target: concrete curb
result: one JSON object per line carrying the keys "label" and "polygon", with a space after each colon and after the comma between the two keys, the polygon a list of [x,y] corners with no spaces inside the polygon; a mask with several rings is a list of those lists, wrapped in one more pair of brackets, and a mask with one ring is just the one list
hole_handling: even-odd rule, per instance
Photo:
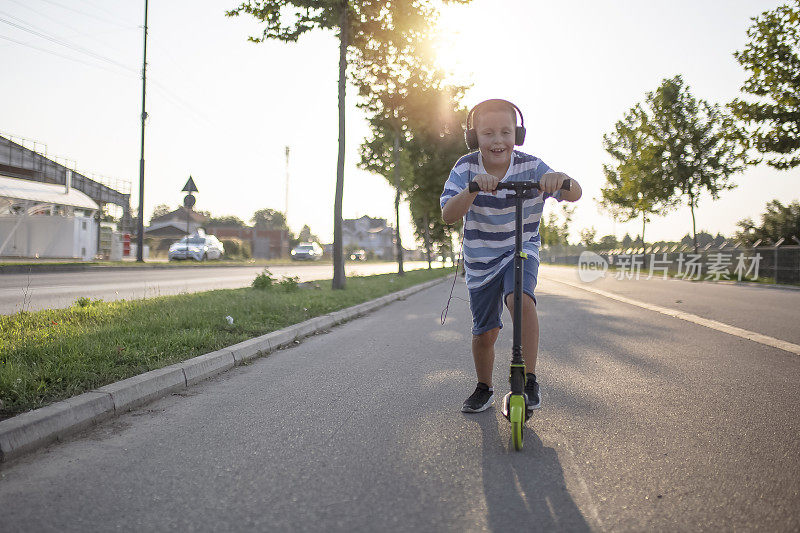
{"label": "concrete curb", "polygon": [[104,386],[97,389],[14,417],[0,422],[0,463],[11,460],[75,433],[105,419],[116,416],[154,400],[183,389],[251,360],[292,344],[301,339],[375,310],[397,300],[401,300],[446,280],[445,276],[348,308],[314,318],[229,347]]}

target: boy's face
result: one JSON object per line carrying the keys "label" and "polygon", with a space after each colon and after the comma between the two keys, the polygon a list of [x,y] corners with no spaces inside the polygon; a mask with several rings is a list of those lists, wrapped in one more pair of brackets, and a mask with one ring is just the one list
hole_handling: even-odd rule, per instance
{"label": "boy's face", "polygon": [[510,164],[512,152],[515,144],[515,118],[506,110],[491,110],[480,113],[475,124],[479,148],[485,164],[495,167]]}

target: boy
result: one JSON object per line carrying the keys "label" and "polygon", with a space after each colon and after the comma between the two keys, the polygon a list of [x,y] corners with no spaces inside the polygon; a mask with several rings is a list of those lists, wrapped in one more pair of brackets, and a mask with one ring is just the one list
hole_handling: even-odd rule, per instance
{"label": "boy", "polygon": [[[456,163],[445,185],[440,201],[444,223],[452,224],[464,216],[464,263],[473,321],[472,351],[478,382],[475,392],[463,403],[462,411],[470,413],[483,412],[494,403],[492,373],[495,355],[494,345],[500,330],[503,298],[513,317],[514,204],[509,191],[495,189],[500,181],[534,181],[540,183],[541,191],[536,197],[523,201],[523,249],[529,256],[524,260],[522,328],[523,356],[527,370],[525,390],[528,398],[527,410],[537,409],[541,405],[539,389],[535,373],[539,332],[534,293],[538,274],[540,237],[538,232],[544,200],[551,196],[557,200],[576,201],[582,196],[581,186],[572,178],[570,191],[559,190],[568,175],[551,169],[537,157],[513,150],[524,142],[524,118],[516,106],[506,100],[487,100],[474,107],[468,114],[465,137],[469,148],[479,150],[461,157]],[[470,193],[467,186],[471,180],[480,185],[480,192]],[[517,111],[523,124],[517,127]]]}

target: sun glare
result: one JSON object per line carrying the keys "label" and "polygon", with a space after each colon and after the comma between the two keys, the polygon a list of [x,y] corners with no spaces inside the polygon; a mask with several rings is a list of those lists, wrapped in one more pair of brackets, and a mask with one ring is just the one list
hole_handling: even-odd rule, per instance
{"label": "sun glare", "polygon": [[477,10],[467,5],[441,5],[439,18],[435,27],[436,36],[434,46],[437,66],[449,75],[457,83],[468,83],[472,78],[475,72],[474,65],[480,51],[471,29],[476,27]]}

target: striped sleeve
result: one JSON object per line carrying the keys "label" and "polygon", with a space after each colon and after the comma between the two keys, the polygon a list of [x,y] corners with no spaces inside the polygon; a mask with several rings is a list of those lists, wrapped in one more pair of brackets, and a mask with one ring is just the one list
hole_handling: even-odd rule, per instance
{"label": "striped sleeve", "polygon": [[[556,172],[541,160],[535,171],[534,169],[536,180],[539,182],[545,173]],[[545,200],[551,197],[560,202],[562,201],[561,192],[561,188],[551,195],[547,194],[543,195]]]}
{"label": "striped sleeve", "polygon": [[444,185],[444,189],[440,198],[440,206],[442,209],[449,199],[463,191],[468,185],[469,163],[459,160],[451,171],[449,177]]}

